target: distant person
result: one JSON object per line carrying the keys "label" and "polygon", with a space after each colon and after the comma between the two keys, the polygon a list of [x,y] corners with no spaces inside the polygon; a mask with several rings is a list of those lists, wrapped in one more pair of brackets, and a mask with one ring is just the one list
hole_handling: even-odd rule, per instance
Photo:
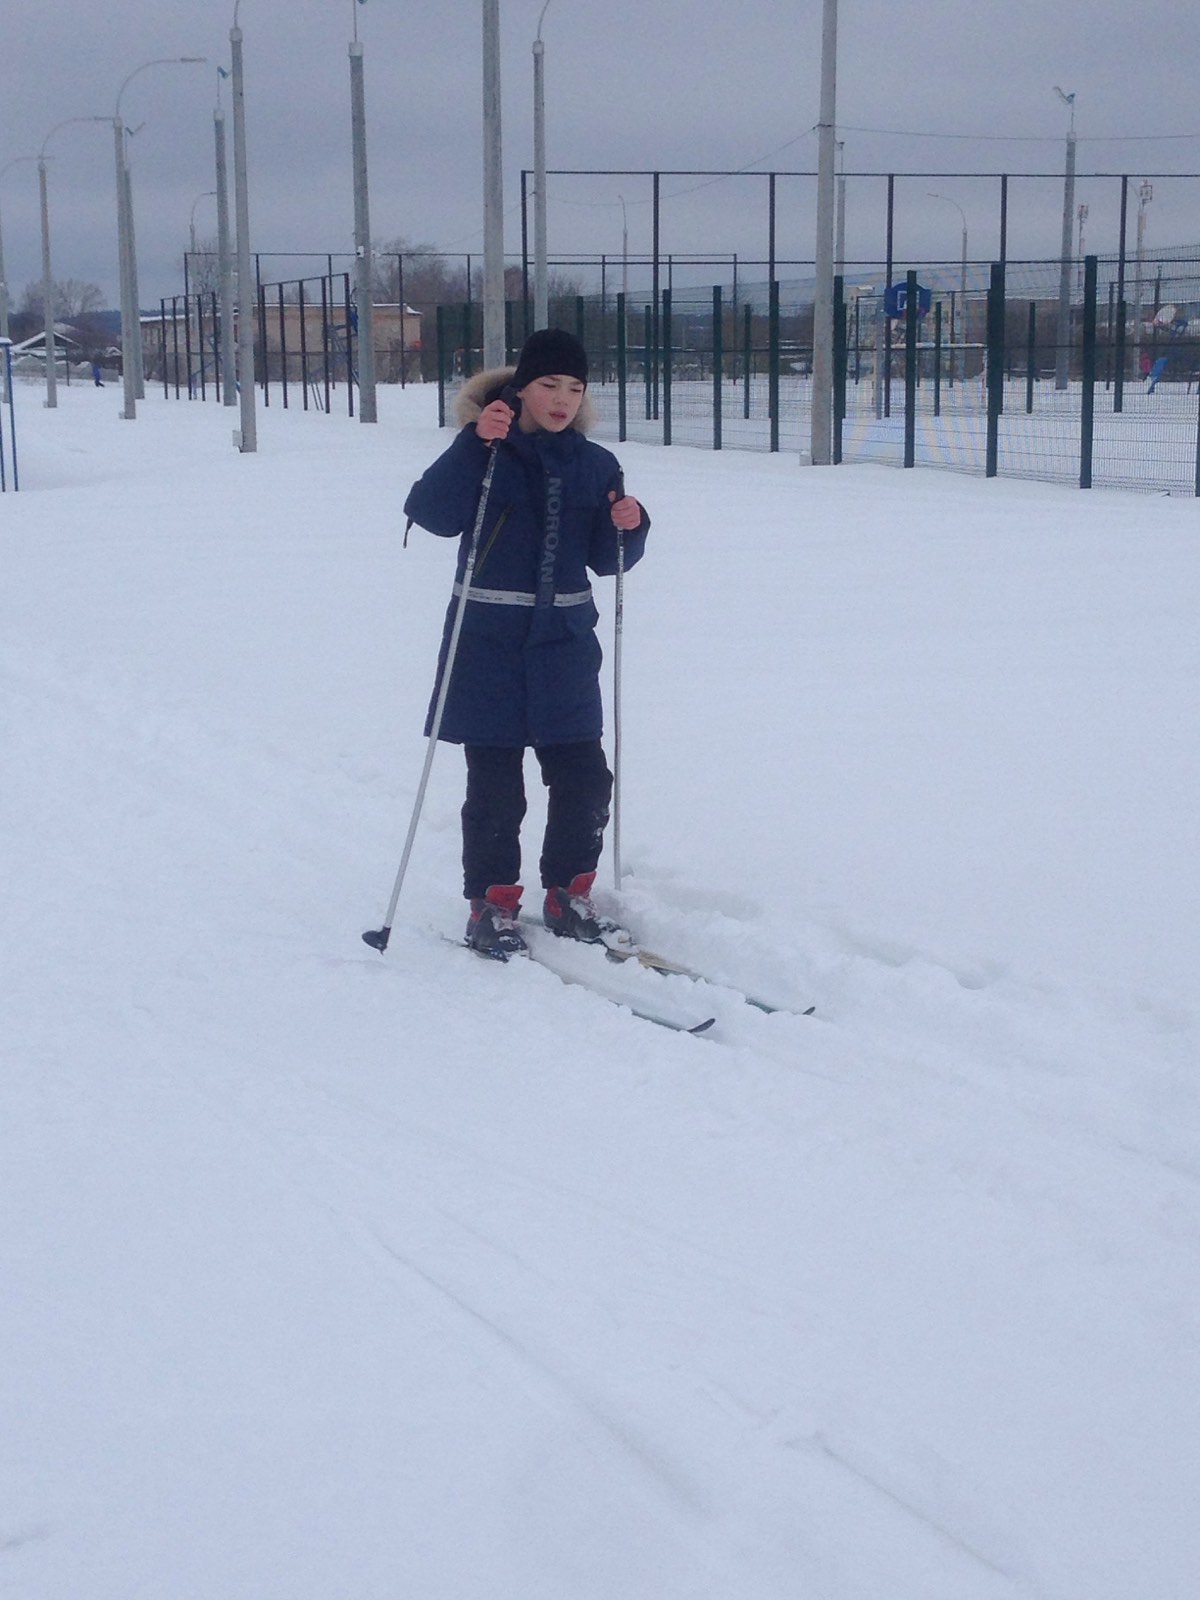
{"label": "distant person", "polygon": [[[628,943],[628,934],[597,911],[590,900],[614,783],[602,749],[601,649],[588,573],[615,574],[621,540],[627,567],[641,559],[650,522],[638,500],[625,494],[618,459],[585,436],[591,418],[586,351],[572,334],[550,328],[530,335],[515,366],[477,374],[462,387],[455,406],[462,432],[414,485],[404,507],[409,519],[437,535],[460,538],[457,572],[461,584],[473,537],[483,481],[495,444],[494,471],[438,738],[464,746],[468,781],[462,815],[464,893],[471,905],[465,943],[479,954],[503,961],[527,948],[520,931],[520,827],[527,808],[523,773],[525,750],[533,746],[550,797],[540,862],[544,924],[556,934],[590,943]],[[439,686],[458,602],[454,599],[447,614],[439,665]]]}
{"label": "distant person", "polygon": [[91,369],[94,385],[97,387],[105,387],[102,375],[101,364],[99,353],[92,355],[91,362]]}

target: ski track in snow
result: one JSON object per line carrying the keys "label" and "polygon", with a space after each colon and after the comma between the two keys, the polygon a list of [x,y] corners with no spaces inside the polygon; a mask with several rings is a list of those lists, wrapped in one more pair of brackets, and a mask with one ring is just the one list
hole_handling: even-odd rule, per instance
{"label": "ski track in snow", "polygon": [[[93,396],[71,394],[61,419],[39,418],[22,497],[3,504],[9,572],[0,635],[7,754],[1,1181],[12,1311],[3,1340],[0,1573],[21,1600],[125,1600],[131,1593],[329,1600],[354,1572],[354,1600],[611,1600],[1165,1600],[1196,1568],[1199,1151],[1194,994],[1043,959],[1021,964],[1000,912],[960,947],[927,906],[905,928],[823,879],[810,909],[790,863],[775,889],[779,840],[820,825],[838,861],[835,819],[816,815],[823,746],[801,749],[769,833],[747,821],[722,871],[703,813],[736,814],[749,769],[732,762],[694,788],[688,734],[649,777],[645,698],[632,678],[627,882],[619,903],[649,945],[711,973],[714,984],[635,976],[719,1017],[707,1038],[670,1035],[532,965],[466,961],[435,935],[457,932],[457,752],[440,752],[401,918],[385,958],[360,944],[385,897],[420,765],[419,725],[449,566],[438,540],[395,549],[403,486],[441,443],[414,394],[394,426],[368,438],[323,419],[270,417],[259,460],[204,453],[216,408],[146,407],[161,462],[110,426],[103,474],[56,488],[54,430],[92,418]],[[628,449],[626,472],[651,505],[677,604],[646,562],[663,654],[655,691],[683,728],[699,726],[695,688],[671,690],[672,650],[688,648],[706,561],[738,605],[723,543],[743,495],[781,516],[795,468]],[[1070,521],[1074,500],[849,472],[820,483],[827,517],[888,502],[909,555],[964,515]],[[912,649],[964,651],[978,594],[962,580],[966,622],[913,623]],[[738,749],[741,699],[708,681],[707,737]],[[819,533],[796,564],[797,580],[832,588],[840,562]],[[1082,950],[1090,909],[1045,892],[1046,915]],[[819,1014],[763,1016],[740,1003],[738,984]],[[373,474],[351,534],[339,472]],[[1174,510],[1131,501],[1129,515],[1167,542]],[[923,752],[900,774],[894,806],[922,791]],[[690,512],[687,573],[670,553],[681,504]],[[633,599],[626,625],[647,652],[653,632]],[[880,747],[875,786],[883,794],[900,735]],[[1007,813],[998,793],[979,838],[1001,837]],[[845,614],[845,664],[871,647]],[[844,663],[846,717],[866,689]],[[767,523],[761,559],[775,572],[782,556]],[[676,806],[678,837],[656,820],[664,798]],[[707,648],[721,650],[720,613],[708,613]],[[1005,903],[1002,860],[986,903]]]}

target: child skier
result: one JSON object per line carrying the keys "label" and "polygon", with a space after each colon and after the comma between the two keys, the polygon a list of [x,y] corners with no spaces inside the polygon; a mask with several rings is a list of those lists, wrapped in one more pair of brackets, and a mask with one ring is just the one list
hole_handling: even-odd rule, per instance
{"label": "child skier", "polygon": [[599,914],[590,900],[614,783],[602,750],[601,649],[595,631],[598,618],[585,569],[604,576],[616,573],[621,539],[627,568],[641,559],[650,522],[637,500],[625,494],[619,463],[611,453],[585,438],[591,415],[586,351],[569,332],[539,330],[527,340],[515,367],[480,373],[463,386],[455,406],[462,431],[412,488],[404,507],[408,519],[439,536],[461,535],[455,591],[447,615],[438,668],[441,680],[489,455],[495,440],[495,466],[439,736],[464,747],[468,780],[462,813],[464,892],[471,905],[465,940],[478,953],[502,960],[527,948],[517,925],[520,903],[520,826],[525,814],[524,750],[532,745],[548,792],[548,815],[540,862],[544,923],[557,934],[591,943],[620,940],[619,927]]}

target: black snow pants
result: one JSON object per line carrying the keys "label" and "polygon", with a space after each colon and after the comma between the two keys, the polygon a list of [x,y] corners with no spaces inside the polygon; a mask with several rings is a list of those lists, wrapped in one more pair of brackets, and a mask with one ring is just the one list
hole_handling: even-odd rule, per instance
{"label": "black snow pants", "polygon": [[[548,815],[540,862],[542,887],[567,886],[576,875],[597,869],[614,783],[599,740],[534,748],[548,793]],[[462,811],[464,891],[467,898],[482,898],[490,886],[518,884],[520,877],[520,829],[526,810],[522,748],[466,745],[467,791]]]}

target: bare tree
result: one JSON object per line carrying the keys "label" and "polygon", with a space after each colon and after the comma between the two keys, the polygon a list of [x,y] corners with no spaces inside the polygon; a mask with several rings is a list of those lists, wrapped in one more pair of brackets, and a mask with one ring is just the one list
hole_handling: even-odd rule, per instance
{"label": "bare tree", "polygon": [[220,268],[217,238],[198,239],[196,251],[188,251],[188,285],[191,295],[202,294],[207,296],[220,291]]}
{"label": "bare tree", "polygon": [[[64,279],[53,282],[54,321],[70,322],[100,310],[103,305],[103,294],[98,285],[74,279]],[[21,305],[21,312],[27,315],[44,318],[43,284],[38,280],[26,286]]]}
{"label": "bare tree", "polygon": [[429,244],[412,243],[402,237],[379,243],[374,250],[376,264],[375,283],[377,297],[384,302],[395,303],[399,302],[402,279],[403,297],[408,305],[424,314],[439,305],[461,303],[467,299],[467,257],[463,255],[445,255]]}

